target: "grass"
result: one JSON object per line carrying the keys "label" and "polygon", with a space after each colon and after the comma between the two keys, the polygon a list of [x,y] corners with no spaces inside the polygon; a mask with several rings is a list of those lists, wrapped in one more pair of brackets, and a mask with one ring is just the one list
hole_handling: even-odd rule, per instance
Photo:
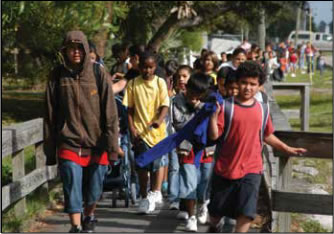
{"label": "grass", "polygon": [[292,213],[291,216],[292,220],[291,229],[292,232],[297,232],[316,233],[321,233],[332,232],[332,231],[322,227],[320,223],[319,222],[314,220],[310,220],[306,219],[304,215],[300,214]]}

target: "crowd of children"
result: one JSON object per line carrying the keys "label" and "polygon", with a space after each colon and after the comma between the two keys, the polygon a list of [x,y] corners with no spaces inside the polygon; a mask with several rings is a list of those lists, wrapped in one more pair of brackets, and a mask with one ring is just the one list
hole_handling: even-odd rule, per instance
{"label": "crowd of children", "polygon": [[[102,61],[97,54],[94,45],[90,42],[91,64],[98,63],[106,81],[102,93],[111,97],[112,110],[121,105],[124,111],[118,113],[119,125],[119,136],[127,145],[124,150],[110,146],[113,164],[117,155],[128,157],[131,162],[131,181],[138,184],[138,213],[151,214],[164,200],[164,194],[170,208],[180,210],[176,218],[186,220],[186,231],[196,232],[199,224],[209,223],[209,232],[220,232],[222,227],[229,231],[247,232],[251,222],[255,217],[257,201],[263,167],[261,151],[264,142],[279,150],[292,154],[303,154],[306,149],[289,147],[273,135],[274,130],[269,112],[268,103],[262,88],[269,74],[267,68],[273,69],[279,65],[272,61],[274,54],[269,45],[263,54],[258,46],[254,45],[236,48],[229,59],[223,54],[221,62],[213,51],[203,50],[200,58],[191,66],[177,63],[174,59],[164,63],[155,52],[147,49],[141,45],[116,44],[113,48],[113,55],[117,61],[108,75]],[[206,123],[208,138],[211,143],[205,146],[200,156],[199,166],[194,162],[199,147],[193,141],[184,140],[167,154],[162,156],[143,166],[136,163],[136,159],[170,135],[179,133],[192,119],[196,117],[207,103],[211,103],[214,108]],[[90,66],[82,46],[83,42],[71,41],[71,49],[65,49],[64,56],[68,56],[68,64],[78,70],[85,60],[85,66]],[[70,213],[74,232],[80,230],[80,214],[73,218]],[[93,209],[85,215],[89,218],[88,222],[96,221]],[[76,205],[75,213],[81,213],[81,205]],[[65,196],[66,205],[71,206],[71,201]],[[78,145],[80,158],[82,140]],[[112,135],[114,143],[115,131],[107,133]],[[92,202],[96,202],[98,194],[96,193]],[[106,106],[104,113],[109,111],[110,107]],[[94,228],[85,228],[92,233]],[[83,132],[78,126],[78,134]],[[95,132],[94,139],[100,137]],[[107,100],[100,98],[102,104]],[[77,85],[76,80],[69,79]],[[80,58],[75,54],[80,52]],[[48,118],[52,119],[52,112]],[[309,52],[305,50],[306,57]],[[96,104],[94,108],[101,106]],[[112,115],[114,121],[116,116]]]}

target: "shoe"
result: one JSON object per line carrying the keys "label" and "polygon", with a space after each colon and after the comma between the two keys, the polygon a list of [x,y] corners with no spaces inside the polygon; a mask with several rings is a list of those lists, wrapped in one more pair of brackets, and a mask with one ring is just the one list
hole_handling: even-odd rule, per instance
{"label": "shoe", "polygon": [[172,202],[169,207],[170,210],[179,210],[179,202]]}
{"label": "shoe", "polygon": [[291,77],[295,77],[297,76],[293,73],[292,72]]}
{"label": "shoe", "polygon": [[197,220],[195,216],[191,216],[187,221],[186,228],[185,226],[186,231],[195,232],[197,232]]}
{"label": "shoe", "polygon": [[181,211],[177,214],[176,218],[180,220],[187,220],[189,217],[188,213],[185,211]]}
{"label": "shoe", "polygon": [[93,218],[89,217],[91,216],[86,216],[83,222],[83,227],[82,232],[85,233],[93,233],[95,231],[95,227],[97,222],[97,219]]}
{"label": "shoe", "polygon": [[70,233],[80,233],[82,231],[81,226],[72,226],[69,232]]}
{"label": "shoe", "polygon": [[203,204],[200,208],[198,212],[198,220],[200,224],[205,224],[207,223],[208,215],[208,210],[207,205]]}
{"label": "shoe", "polygon": [[151,201],[156,203],[161,204],[163,203],[163,199],[162,195],[160,191],[149,191],[148,196],[147,194],[147,199]]}
{"label": "shoe", "polygon": [[141,199],[138,206],[138,212],[142,214],[148,214],[155,209],[155,204],[153,208],[153,206],[147,198],[143,199]]}

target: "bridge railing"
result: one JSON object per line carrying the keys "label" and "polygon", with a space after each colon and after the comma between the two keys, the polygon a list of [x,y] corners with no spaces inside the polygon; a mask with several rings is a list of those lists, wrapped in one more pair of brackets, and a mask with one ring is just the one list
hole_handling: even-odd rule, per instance
{"label": "bridge railing", "polygon": [[[47,188],[47,182],[53,179],[57,176],[57,166],[45,166],[45,157],[43,151],[43,118],[40,118],[29,121],[2,128],[2,159],[11,156],[12,158],[12,183],[9,184],[2,187],[2,211],[9,207],[11,204],[15,203],[14,207],[16,216],[22,216],[26,211],[26,196],[40,186]],[[25,160],[24,149],[34,144],[36,163],[36,169],[26,175],[25,170]]]}
{"label": "bridge railing", "polygon": [[272,189],[271,194],[272,210],[280,212],[278,223],[278,232],[290,232],[290,216],[288,212],[327,215],[333,215],[333,200],[332,195],[314,194],[290,192],[291,188],[290,188],[292,177],[292,170],[291,157],[306,158],[329,159],[333,159],[333,135],[328,133],[295,132],[293,131],[276,131],[275,135],[284,142],[295,147],[303,147],[309,151],[302,156],[297,156],[287,155],[275,150],[273,151],[273,155],[279,159],[278,173],[278,177],[276,189]]}

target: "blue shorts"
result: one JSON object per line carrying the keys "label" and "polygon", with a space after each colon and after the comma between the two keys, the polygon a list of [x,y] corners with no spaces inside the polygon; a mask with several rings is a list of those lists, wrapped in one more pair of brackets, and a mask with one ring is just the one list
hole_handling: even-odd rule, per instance
{"label": "blue shorts", "polygon": [[187,199],[196,200],[197,198],[197,185],[198,181],[197,176],[197,169],[195,165],[193,164],[182,164],[181,163],[179,172],[180,174],[180,186],[179,197],[182,199]]}
{"label": "blue shorts", "polygon": [[103,184],[105,175],[108,169],[108,166],[104,165],[93,164],[87,167],[83,167],[71,161],[60,159],[59,165],[60,175],[63,183],[63,187],[65,202],[64,212],[69,213],[81,213],[83,210],[83,201],[85,201],[85,205],[89,206],[95,203],[100,199],[103,189]]}
{"label": "blue shorts", "polygon": [[[160,169],[161,166],[162,168],[162,164],[161,162],[162,158],[160,157],[147,165],[144,167],[139,167],[136,163],[136,169],[146,170],[152,172],[154,172]],[[141,154],[145,152],[151,148],[147,143],[140,139],[133,147],[134,151],[134,154],[135,158]]]}
{"label": "blue shorts", "polygon": [[211,191],[210,202],[208,208],[210,216],[217,217],[221,217],[226,216],[235,219],[242,215],[246,216],[253,220],[256,216],[257,204],[258,197],[261,180],[261,174],[254,174],[250,173],[239,179],[234,180],[226,179],[214,173],[212,177]]}

